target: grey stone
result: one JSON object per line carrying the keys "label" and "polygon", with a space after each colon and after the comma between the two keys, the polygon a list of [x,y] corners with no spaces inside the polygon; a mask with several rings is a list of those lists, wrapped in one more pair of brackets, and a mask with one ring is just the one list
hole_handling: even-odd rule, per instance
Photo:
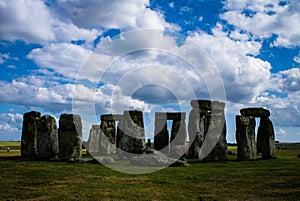
{"label": "grey stone", "polygon": [[100,144],[99,146],[100,138],[100,125],[92,125],[92,128],[90,130],[88,142],[88,151],[89,153],[94,154],[99,152]]}
{"label": "grey stone", "polygon": [[111,139],[106,136],[101,130],[100,132],[100,140],[99,138],[100,142],[99,141],[100,149],[100,155],[107,155],[116,154],[116,144],[110,141]]}
{"label": "grey stone", "polygon": [[195,109],[203,109],[209,111],[215,111],[212,113],[219,112],[224,112],[225,104],[224,102],[215,101],[205,100],[191,100],[190,105]]}
{"label": "grey stone", "polygon": [[187,133],[185,120],[173,120],[172,125],[171,133],[171,137],[170,142],[172,146],[185,145],[186,143]]}
{"label": "grey stone", "polygon": [[108,139],[110,143],[115,144],[116,134],[116,124],[112,114],[107,114],[109,115],[101,115],[101,124],[100,126],[103,133]]}
{"label": "grey stone", "polygon": [[[144,128],[143,115],[142,111],[134,110],[125,110],[123,114],[122,118],[118,125],[120,141],[119,139],[119,143],[120,149],[125,152],[121,152],[124,153],[140,154],[145,153],[145,135]],[[131,155],[126,155],[129,156]]]}
{"label": "grey stone", "polygon": [[180,166],[184,167],[188,166],[188,163],[185,161],[167,157],[163,154],[158,151],[153,150],[153,153],[149,154],[144,154],[139,156],[135,156],[130,159],[130,163],[133,165],[140,166],[154,166],[158,167],[169,166],[175,167],[176,166]]}
{"label": "grey stone", "polygon": [[168,152],[169,136],[169,132],[167,128],[167,120],[165,115],[165,118],[161,118],[160,119],[161,115],[160,113],[155,113],[155,119],[154,136],[154,147],[156,150],[160,150],[164,149],[164,153]]}
{"label": "grey stone", "polygon": [[101,115],[100,119],[102,120],[100,121],[120,121],[122,118],[122,114],[105,114]]}
{"label": "grey stone", "polygon": [[190,112],[189,116],[188,127],[188,131],[190,143],[189,151],[188,156],[190,158],[199,158],[200,149],[203,143],[205,136],[205,117],[206,119],[208,113],[207,112],[206,110],[196,109],[192,109]]}
{"label": "grey stone", "polygon": [[36,122],[37,124],[37,144],[38,158],[44,160],[48,160],[52,158],[56,158],[59,152],[59,149],[58,132],[55,118],[49,115],[44,115]]}
{"label": "grey stone", "polygon": [[241,109],[240,112],[242,116],[247,116],[262,117],[269,117],[270,115],[270,111],[266,109],[262,108],[243,108],[245,109]]}
{"label": "grey stone", "polygon": [[38,152],[37,147],[37,129],[36,122],[40,119],[41,115],[41,113],[40,112],[32,111],[30,112],[28,112],[23,115],[22,138],[21,136],[21,156],[24,157],[30,158],[34,158],[36,157]]}
{"label": "grey stone", "polygon": [[65,114],[65,113],[60,115],[59,124],[58,134],[59,138],[59,155],[61,160],[65,160],[67,161],[71,159],[78,160],[82,157],[82,125],[81,118],[79,115],[71,114]]}
{"label": "grey stone", "polygon": [[258,139],[258,143],[262,143],[257,145],[259,146],[262,154],[262,158],[265,159],[271,159],[276,158],[276,153],[275,141],[274,130],[272,122],[268,117],[261,117],[260,121],[260,125],[259,125],[257,137]]}
{"label": "grey stone", "polygon": [[[226,123],[225,116],[222,114],[210,114],[208,115],[209,123],[209,127],[205,137],[205,139],[208,143],[206,144],[209,146],[213,146],[214,143],[215,145],[211,152],[204,158],[204,160],[217,161],[224,161],[228,160],[228,151],[226,137],[226,132],[227,134],[226,127]],[[203,146],[204,150],[208,148],[204,147]]]}
{"label": "grey stone", "polygon": [[168,120],[185,120],[186,116],[186,113],[184,112],[156,112],[155,115],[157,119]]}
{"label": "grey stone", "polygon": [[250,116],[251,117],[246,117],[238,115],[236,117],[236,133],[237,147],[238,145],[237,152],[237,159],[241,161],[246,160],[255,160],[256,158],[255,137],[255,118]]}
{"label": "grey stone", "polygon": [[187,155],[188,153],[189,148],[188,145],[176,145],[178,146],[173,146],[170,152],[171,157],[176,158],[181,158]]}

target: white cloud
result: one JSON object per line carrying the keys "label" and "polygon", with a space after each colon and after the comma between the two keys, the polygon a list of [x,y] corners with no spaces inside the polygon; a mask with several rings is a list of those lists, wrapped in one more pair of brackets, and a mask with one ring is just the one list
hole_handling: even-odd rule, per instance
{"label": "white cloud", "polygon": [[153,11],[147,7],[150,5],[149,0],[133,0],[127,1],[117,0],[113,1],[97,0],[91,0],[83,2],[79,0],[59,0],[57,3],[59,7],[63,8],[67,15],[67,17],[71,19],[73,23],[80,27],[89,28],[98,28],[112,29],[112,28],[124,30],[140,28],[146,28],[163,29],[166,27],[172,27],[175,25],[171,25],[165,22],[162,14],[156,11]]}
{"label": "white cloud", "polygon": [[220,16],[230,24],[234,25],[238,30],[242,30],[252,34],[257,38],[270,38],[273,34],[277,36],[276,40],[274,43],[275,46],[282,46],[286,47],[299,46],[300,44],[300,15],[299,10],[300,8],[298,0],[293,0],[286,2],[288,4],[280,4],[283,2],[271,0],[264,1],[256,0],[255,1],[249,0],[245,1],[231,0],[227,0],[225,6],[228,11]]}
{"label": "white cloud", "polygon": [[277,72],[279,73],[274,74],[271,80],[270,79],[269,89],[273,89],[275,91],[289,93],[300,91],[300,69],[298,68],[292,68],[290,69]]}
{"label": "white cloud", "polygon": [[84,47],[68,43],[59,43],[47,45],[42,48],[33,49],[28,56],[28,58],[33,60],[40,68],[53,69],[58,73],[72,78],[76,78],[80,69],[80,68],[85,61],[92,52],[92,51],[85,49]]}
{"label": "white cloud", "polygon": [[4,113],[0,114],[0,133],[3,132],[10,132],[8,133],[15,132],[20,132],[22,127],[22,125],[23,115],[16,113]]}
{"label": "white cloud", "polygon": [[227,100],[235,102],[250,102],[258,95],[265,90],[265,85],[269,80],[271,76],[270,70],[272,66],[267,62],[254,57],[260,53],[261,43],[253,41],[247,41],[243,40],[241,41],[231,40],[222,30],[221,24],[216,26],[213,30],[214,35],[210,35],[203,33],[202,34],[196,33],[191,33],[189,37],[194,41],[202,48],[206,51],[215,63],[217,67],[225,85]]}
{"label": "white cloud", "polygon": [[2,39],[7,40],[14,41],[19,40],[23,40],[28,43],[34,43],[45,44],[51,42],[59,41],[82,40],[87,40],[91,41],[95,38],[98,32],[94,29],[90,30],[84,29],[79,28],[69,22],[64,22],[59,20],[57,14],[52,13],[52,11],[47,7],[43,1],[37,0],[36,1],[30,0],[5,0],[0,3],[0,34]]}

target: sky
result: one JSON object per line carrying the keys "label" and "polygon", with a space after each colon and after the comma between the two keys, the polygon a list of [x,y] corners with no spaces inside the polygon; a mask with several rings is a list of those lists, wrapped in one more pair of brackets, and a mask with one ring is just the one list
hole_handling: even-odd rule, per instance
{"label": "sky", "polygon": [[121,113],[126,109],[136,109],[144,111],[144,120],[147,138],[153,138],[154,113],[160,111],[181,111],[189,114],[191,108],[188,102],[192,99],[212,99],[226,102],[227,142],[235,142],[235,117],[241,108],[250,107],[263,107],[269,109],[274,126],[276,140],[288,142],[300,142],[300,5],[297,0],[225,0],[221,1],[207,0],[172,1],[144,0],[114,0],[110,1],[100,0],[0,0],[0,140],[21,140],[23,113],[33,110],[52,115],[58,120],[61,113],[76,113],[81,115],[83,124],[83,137],[86,141],[92,124],[98,124],[100,114]]}

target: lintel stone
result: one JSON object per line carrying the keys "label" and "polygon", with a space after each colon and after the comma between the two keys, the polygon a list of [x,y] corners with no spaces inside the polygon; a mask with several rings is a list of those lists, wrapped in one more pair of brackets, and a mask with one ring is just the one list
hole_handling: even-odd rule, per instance
{"label": "lintel stone", "polygon": [[202,100],[194,99],[196,100],[191,100],[190,105],[193,107],[191,108],[198,109],[204,109],[210,111],[224,111],[225,105],[225,103],[224,102],[214,101],[206,100]]}
{"label": "lintel stone", "polygon": [[240,112],[242,116],[247,116],[262,117],[269,117],[270,115],[270,111],[266,109],[262,108],[243,108],[245,109],[241,109]]}

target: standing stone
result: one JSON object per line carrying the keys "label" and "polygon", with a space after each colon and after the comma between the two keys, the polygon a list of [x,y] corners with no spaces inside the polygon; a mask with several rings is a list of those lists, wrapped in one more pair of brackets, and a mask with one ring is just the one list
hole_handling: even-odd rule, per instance
{"label": "standing stone", "polygon": [[190,142],[188,157],[193,158],[199,158],[200,149],[203,143],[205,135],[205,119],[207,115],[207,113],[205,110],[197,109],[193,109],[190,111],[188,124],[189,144]]}
{"label": "standing stone", "polygon": [[184,145],[186,144],[186,139],[187,135],[186,126],[185,120],[173,120],[171,132],[171,142],[172,146]]}
{"label": "standing stone", "polygon": [[[125,152],[135,154],[140,154],[145,153],[145,135],[144,128],[143,115],[142,111],[132,110],[125,110],[122,118],[118,125],[120,133],[120,149]],[[123,153],[127,156],[131,156],[129,154]]]}
{"label": "standing stone", "polygon": [[63,160],[77,160],[81,159],[82,155],[82,125],[81,118],[79,115],[71,114],[61,114],[59,121],[59,129],[58,133],[59,137],[59,151],[60,159]]}
{"label": "standing stone", "polygon": [[207,119],[209,119],[209,125],[208,130],[205,136],[206,143],[206,147],[203,147],[203,153],[200,154],[204,156],[207,154],[204,154],[208,148],[208,146],[213,147],[212,151],[204,158],[205,160],[218,161],[224,161],[228,160],[228,151],[226,137],[227,130],[226,129],[226,124],[225,115],[223,114],[209,114]]}
{"label": "standing stone", "polygon": [[92,154],[94,154],[99,152],[100,132],[100,125],[92,125],[92,128],[90,130],[88,142],[88,152]]}
{"label": "standing stone", "polygon": [[41,113],[40,112],[32,111],[31,112],[25,113],[23,116],[23,125],[22,129],[21,146],[21,156],[24,157],[33,158],[37,156],[37,129],[36,122],[40,119],[41,115]]}
{"label": "standing stone", "polygon": [[100,126],[103,133],[113,145],[114,144],[116,143],[116,125],[115,121],[114,116],[113,114],[104,114],[106,115],[101,115],[101,124]]}
{"label": "standing stone", "polygon": [[159,112],[155,113],[155,119],[154,138],[154,149],[159,150],[165,149],[163,150],[166,152],[168,152],[169,138],[169,132],[167,128],[167,118],[165,113],[157,113]]}
{"label": "standing stone", "polygon": [[56,121],[54,117],[49,115],[43,115],[37,122],[37,142],[38,158],[44,160],[48,160],[57,156],[59,152],[58,129],[57,131],[57,128]]}
{"label": "standing stone", "polygon": [[[193,109],[191,110],[189,118],[189,126],[188,124],[190,143],[192,143],[189,149],[189,157],[194,158],[196,157],[200,159],[211,160],[228,160],[228,152],[226,138],[226,123],[224,111],[225,106],[224,102],[205,100],[191,100],[190,103]],[[194,141],[190,141],[194,139]]]}
{"label": "standing stone", "polygon": [[250,117],[246,117],[238,115],[236,117],[236,133],[237,147],[238,145],[237,152],[237,159],[241,161],[246,160],[254,160],[256,159],[255,138],[255,118],[251,116]]}
{"label": "standing stone", "polygon": [[275,143],[274,130],[272,122],[268,117],[261,117],[259,129],[258,134],[258,139],[259,137],[261,142],[260,146],[263,160],[264,159],[269,159],[276,158],[275,150],[276,152]]}

